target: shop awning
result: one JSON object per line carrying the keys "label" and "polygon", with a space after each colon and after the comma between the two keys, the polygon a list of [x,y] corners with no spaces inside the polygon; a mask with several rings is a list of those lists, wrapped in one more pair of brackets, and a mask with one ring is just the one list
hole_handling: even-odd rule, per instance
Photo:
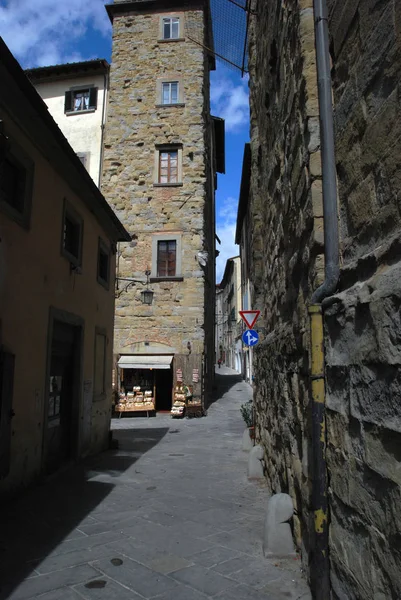
{"label": "shop awning", "polygon": [[124,355],[119,359],[118,364],[119,368],[132,369],[169,369],[174,355]]}

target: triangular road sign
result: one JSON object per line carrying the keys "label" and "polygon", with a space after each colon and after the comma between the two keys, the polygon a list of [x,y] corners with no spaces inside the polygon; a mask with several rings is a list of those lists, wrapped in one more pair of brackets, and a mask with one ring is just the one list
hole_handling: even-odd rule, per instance
{"label": "triangular road sign", "polygon": [[252,329],[258,318],[260,314],[260,310],[242,310],[244,311],[239,311],[239,313],[246,325],[249,329]]}

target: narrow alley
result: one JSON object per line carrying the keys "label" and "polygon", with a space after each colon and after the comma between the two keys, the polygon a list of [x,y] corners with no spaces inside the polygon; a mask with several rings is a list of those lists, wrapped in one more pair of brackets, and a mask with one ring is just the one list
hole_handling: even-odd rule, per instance
{"label": "narrow alley", "polygon": [[153,418],[124,418],[111,422],[119,450],[111,450],[63,473],[26,493],[10,507],[2,511],[0,522],[0,600],[24,600],[30,598],[45,600],[113,599],[204,600],[310,600],[309,592],[301,573],[300,560],[266,560],[262,553],[264,511],[268,497],[265,485],[249,482],[246,475],[247,455],[241,450],[241,439],[244,428],[239,409],[241,403],[251,397],[251,388],[233,371],[223,366],[217,373],[218,391],[206,418],[175,420],[163,414]]}

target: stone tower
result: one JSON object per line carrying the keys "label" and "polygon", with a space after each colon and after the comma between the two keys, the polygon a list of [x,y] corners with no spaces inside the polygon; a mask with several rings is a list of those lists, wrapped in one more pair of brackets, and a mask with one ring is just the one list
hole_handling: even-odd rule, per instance
{"label": "stone tower", "polygon": [[[132,236],[132,244],[120,244],[118,251],[117,277],[144,281],[136,284],[118,278],[119,296],[116,301],[115,334],[114,348],[117,367],[117,383],[128,387],[142,378],[154,380],[156,391],[156,409],[168,409],[171,405],[173,386],[179,381],[192,386],[194,395],[207,405],[213,376],[214,346],[215,225],[214,195],[216,171],[224,171],[224,124],[209,114],[209,73],[215,62],[205,48],[212,48],[208,0],[136,0],[108,5],[107,10],[113,25],[113,40],[109,103],[105,142],[102,191]],[[142,295],[148,277],[148,286],[154,293],[152,305],[143,304]],[[188,32],[196,32],[197,44]]]}

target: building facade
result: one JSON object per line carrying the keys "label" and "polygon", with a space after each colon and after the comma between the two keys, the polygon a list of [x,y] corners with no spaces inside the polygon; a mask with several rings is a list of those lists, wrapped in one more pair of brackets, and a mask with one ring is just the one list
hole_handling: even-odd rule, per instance
{"label": "building facade", "polygon": [[243,332],[242,320],[239,314],[242,304],[241,281],[241,264],[240,257],[234,257],[227,260],[225,269],[219,289],[221,295],[222,317],[222,343],[224,362],[226,366],[242,373],[243,356],[242,347],[242,330]]}
{"label": "building facade", "polygon": [[[266,475],[271,492],[289,492],[296,508],[294,533],[306,565],[312,564],[318,554],[316,538],[328,528],[330,542],[325,555],[330,557],[331,598],[370,600],[401,597],[399,534],[401,498],[400,462],[401,420],[399,397],[400,384],[401,330],[399,317],[401,256],[400,251],[400,106],[401,62],[400,45],[401,3],[391,0],[380,2],[328,0],[335,130],[336,164],[339,188],[340,276],[335,293],[323,302],[325,362],[324,372],[326,432],[321,441],[326,444],[329,514],[319,521],[311,493],[317,471],[313,470],[312,431],[311,330],[308,319],[308,303],[322,279],[324,238],[319,123],[313,1],[277,2],[257,3],[257,14],[251,16],[250,30],[251,150],[252,277],[256,307],[262,309],[261,319],[267,333],[255,353],[256,438],[265,448]],[[315,593],[319,574],[312,568],[310,573]]]}
{"label": "building facade", "polygon": [[[214,371],[215,263],[215,217],[214,198],[216,171],[224,172],[224,121],[210,117],[209,98],[209,75],[215,60],[187,34],[191,27],[201,31],[207,47],[212,48],[211,31],[208,25],[208,2],[170,0],[166,2],[119,2],[106,6],[113,25],[113,49],[110,77],[110,96],[106,134],[102,190],[109,202],[131,233],[132,243],[118,246],[117,279],[119,286],[115,324],[115,348],[118,386],[129,391],[146,383],[154,386],[156,410],[168,410],[172,403],[172,390],[178,381],[192,386],[194,396],[208,404]],[[141,299],[145,284],[153,291],[153,304],[144,304]]]}
{"label": "building facade", "polygon": [[104,133],[107,111],[109,80],[109,64],[104,58],[82,62],[30,69],[25,72],[46,104],[53,118],[79,157],[95,183],[99,186],[102,172]]}
{"label": "building facade", "polygon": [[[244,152],[238,209],[235,242],[239,247],[240,251],[241,273],[241,286],[242,310],[255,310],[253,303],[252,284],[251,280],[252,264],[251,240],[253,221],[251,217],[250,210],[251,203],[250,198],[251,155],[251,148],[248,142],[244,148]],[[242,353],[242,373],[245,380],[252,385],[253,381],[253,348],[243,344]]]}
{"label": "building facade", "polygon": [[72,460],[108,447],[111,400],[112,347],[114,310],[114,279],[117,242],[130,238],[51,117],[40,98],[4,43],[0,40],[0,85],[11,92],[0,99],[0,273],[0,492],[11,492],[30,483],[41,474],[52,472]]}

